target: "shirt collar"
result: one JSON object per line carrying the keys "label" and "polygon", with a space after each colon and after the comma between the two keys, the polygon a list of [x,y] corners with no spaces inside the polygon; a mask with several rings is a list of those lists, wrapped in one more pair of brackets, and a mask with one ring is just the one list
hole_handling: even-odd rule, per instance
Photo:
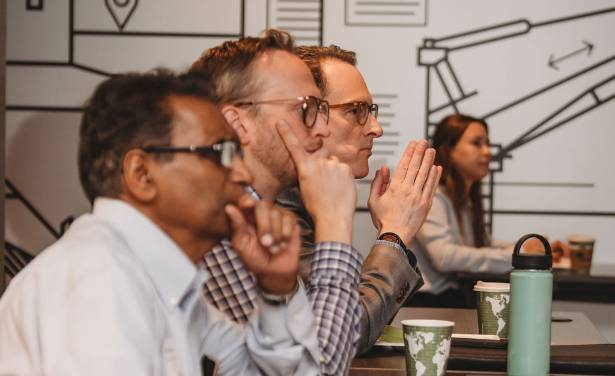
{"label": "shirt collar", "polygon": [[171,308],[180,306],[186,297],[199,289],[208,276],[207,272],[195,266],[173,240],[148,218],[134,207],[121,200],[106,198],[97,198],[94,203],[93,212],[94,216],[100,218],[110,224],[116,232],[120,234],[127,243],[128,247],[141,262],[164,302]]}

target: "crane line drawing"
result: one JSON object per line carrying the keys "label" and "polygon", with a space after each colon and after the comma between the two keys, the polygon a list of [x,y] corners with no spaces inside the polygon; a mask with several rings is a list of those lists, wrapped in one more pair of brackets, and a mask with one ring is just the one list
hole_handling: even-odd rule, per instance
{"label": "crane line drawing", "polygon": [[[418,65],[424,67],[426,72],[425,137],[430,138],[437,120],[434,116],[442,110],[447,109],[459,114],[459,104],[471,97],[477,95],[478,91],[468,91],[462,85],[454,68],[450,58],[454,52],[526,35],[538,28],[608,14],[615,14],[615,6],[590,12],[533,23],[526,19],[520,19],[437,38],[425,38],[422,45],[418,49]],[[615,82],[615,73],[592,84],[510,142],[505,145],[499,144],[490,145],[495,149],[484,194],[487,204],[487,227],[492,230],[494,210],[493,205],[495,174],[503,171],[504,160],[511,158],[514,151],[532,141],[615,99],[615,92],[608,93],[609,86]],[[479,116],[486,120],[511,109],[540,95],[553,90],[570,81],[604,66],[612,64],[615,60],[614,54],[546,86],[537,89],[523,96]],[[613,212],[580,212],[520,211],[513,214],[579,215],[599,215],[615,216]],[[441,92],[446,99],[444,103],[434,103],[433,91],[440,83]],[[585,40],[586,48],[564,56],[565,59],[586,50],[590,53],[594,46]],[[557,63],[551,55],[549,65]],[[505,213],[512,214],[512,210]]]}

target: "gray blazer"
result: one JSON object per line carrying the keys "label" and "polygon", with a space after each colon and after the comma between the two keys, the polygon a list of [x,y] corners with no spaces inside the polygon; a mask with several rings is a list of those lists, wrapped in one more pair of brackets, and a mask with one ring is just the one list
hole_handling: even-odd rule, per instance
{"label": "gray blazer", "polygon": [[[360,324],[360,331],[361,337],[358,344],[358,353],[362,353],[368,350],[376,341],[385,325],[389,323],[407,298],[412,295],[424,284],[418,268],[412,268],[406,255],[395,248],[380,244],[374,244],[368,256],[364,261],[359,290],[363,312]],[[276,202],[281,206],[293,211],[297,216],[301,227],[302,247],[300,271],[302,278],[306,280],[310,272],[312,259],[315,247],[314,240],[314,222],[303,205],[298,188],[292,188],[284,191],[278,195]]]}

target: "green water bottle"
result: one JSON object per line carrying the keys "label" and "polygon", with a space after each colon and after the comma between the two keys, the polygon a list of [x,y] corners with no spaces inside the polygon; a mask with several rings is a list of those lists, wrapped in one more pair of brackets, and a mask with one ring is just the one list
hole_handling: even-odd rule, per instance
{"label": "green water bottle", "polygon": [[[552,255],[548,241],[542,236],[535,234],[529,234],[524,236],[516,243],[512,259],[513,270],[510,275],[511,295],[509,338],[507,358],[507,374],[515,376],[540,376],[549,374],[550,358],[551,323],[551,310],[553,278],[551,273],[552,263]],[[521,254],[520,250],[523,243],[530,238],[538,238],[544,246],[545,254]]]}

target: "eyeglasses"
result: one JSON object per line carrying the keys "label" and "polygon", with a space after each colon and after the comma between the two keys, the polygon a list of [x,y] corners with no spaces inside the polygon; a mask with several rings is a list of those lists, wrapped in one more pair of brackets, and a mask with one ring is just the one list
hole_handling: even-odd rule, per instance
{"label": "eyeglasses", "polygon": [[167,153],[193,153],[203,157],[214,157],[216,158],[215,162],[226,168],[231,168],[234,157],[237,156],[242,157],[242,153],[237,141],[225,141],[208,146],[201,146],[191,145],[183,147],[169,146],[153,146],[143,147],[142,150],[148,153],[160,154]]}
{"label": "eyeglasses", "polygon": [[316,122],[319,113],[323,115],[326,123],[328,123],[329,115],[329,103],[325,100],[312,96],[303,96],[303,97],[257,101],[239,102],[235,103],[236,106],[247,106],[263,104],[272,104],[288,102],[301,102],[301,106],[303,121],[306,127],[310,128],[314,126]]}
{"label": "eyeglasses", "polygon": [[338,108],[343,108],[352,109],[355,115],[357,123],[362,126],[366,124],[370,113],[377,119],[379,106],[376,104],[370,104],[364,101],[358,101],[356,102],[352,102],[339,104],[329,105],[329,108],[333,109]]}

